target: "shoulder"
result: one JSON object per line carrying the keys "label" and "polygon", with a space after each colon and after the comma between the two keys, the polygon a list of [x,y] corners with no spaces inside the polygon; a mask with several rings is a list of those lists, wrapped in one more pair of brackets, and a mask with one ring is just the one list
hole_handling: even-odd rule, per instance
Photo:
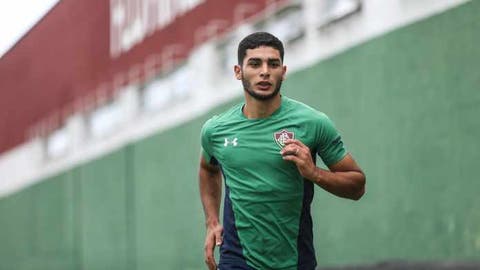
{"label": "shoulder", "polygon": [[307,127],[311,130],[316,138],[324,139],[328,137],[333,136],[337,133],[335,125],[328,115],[323,112],[313,108],[306,104],[292,99],[288,99],[289,108],[288,112],[290,119],[294,119],[295,123],[301,123],[302,126]]}
{"label": "shoulder", "polygon": [[298,117],[302,119],[304,119],[310,122],[311,121],[320,123],[325,122],[329,122],[330,120],[328,116],[323,112],[316,109],[302,102],[286,97],[284,97],[287,105],[289,113]]}
{"label": "shoulder", "polygon": [[241,108],[244,104],[237,104],[226,111],[217,115],[212,116],[212,117],[205,122],[202,128],[202,134],[208,133],[225,123],[228,123],[238,117],[239,113],[238,113]]}

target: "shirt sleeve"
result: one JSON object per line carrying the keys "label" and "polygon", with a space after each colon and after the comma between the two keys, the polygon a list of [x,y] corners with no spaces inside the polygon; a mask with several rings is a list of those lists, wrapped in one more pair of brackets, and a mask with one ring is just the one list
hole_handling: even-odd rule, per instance
{"label": "shirt sleeve", "polygon": [[336,163],[345,157],[347,153],[340,135],[336,129],[333,123],[328,116],[322,114],[320,118],[318,130],[318,144],[317,153],[321,158],[325,164],[328,166]]}
{"label": "shirt sleeve", "polygon": [[212,119],[209,119],[203,126],[201,132],[201,153],[203,157],[207,162],[211,163],[214,161],[212,147],[211,140],[212,124],[211,126]]}

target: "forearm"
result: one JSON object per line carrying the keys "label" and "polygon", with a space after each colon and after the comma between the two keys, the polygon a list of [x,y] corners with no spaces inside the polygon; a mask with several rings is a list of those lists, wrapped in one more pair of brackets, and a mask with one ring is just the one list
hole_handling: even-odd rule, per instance
{"label": "forearm", "polygon": [[222,243],[222,238],[223,228],[219,221],[219,214],[222,186],[221,187],[222,180],[220,168],[211,164],[207,163],[205,159],[201,157],[199,176],[199,183],[200,195],[205,215],[206,225],[206,235],[204,249],[204,253],[205,261],[209,269],[218,269],[214,257],[214,250],[216,246],[220,246]]}
{"label": "forearm", "polygon": [[200,194],[205,216],[206,226],[216,226],[219,222],[219,213],[221,198],[222,189],[221,188],[221,174],[218,172],[212,172],[205,169],[200,169],[199,176],[199,180]]}
{"label": "forearm", "polygon": [[365,175],[360,171],[341,171],[333,172],[316,167],[314,175],[310,180],[317,184],[325,190],[337,196],[351,199],[356,200],[360,199],[363,195],[365,191]]}

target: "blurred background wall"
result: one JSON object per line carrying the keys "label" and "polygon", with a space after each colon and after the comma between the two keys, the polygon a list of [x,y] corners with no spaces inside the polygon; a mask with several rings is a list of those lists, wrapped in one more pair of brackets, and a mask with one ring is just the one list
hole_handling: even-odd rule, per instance
{"label": "blurred background wall", "polygon": [[320,266],[361,265],[393,260],[448,262],[480,261],[480,182],[475,168],[479,160],[480,115],[479,30],[480,3],[476,1],[222,1],[218,0],[190,1],[84,1],[62,0],[21,40],[0,59],[1,110],[0,203],[0,269],[203,269],[204,219],[197,186],[200,128],[205,120],[242,100],[240,84],[233,77],[237,42],[251,31],[266,30],[278,35],[286,44],[286,65],[290,68],[282,92],[326,113],[335,121],[347,145],[367,174],[367,194],[358,202],[345,201],[316,188],[313,210],[315,243]]}

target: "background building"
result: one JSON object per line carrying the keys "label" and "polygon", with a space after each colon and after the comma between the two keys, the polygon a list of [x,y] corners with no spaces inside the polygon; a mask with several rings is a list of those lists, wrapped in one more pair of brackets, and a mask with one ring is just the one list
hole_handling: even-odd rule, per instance
{"label": "background building", "polygon": [[280,37],[286,44],[285,64],[290,68],[283,90],[286,95],[304,101],[331,116],[368,177],[367,193],[361,201],[354,203],[334,197],[317,188],[313,208],[317,256],[321,266],[360,265],[392,260],[469,262],[480,260],[480,183],[476,169],[480,156],[480,128],[478,118],[480,114],[479,29],[480,2],[455,0],[391,1],[362,0],[250,0],[184,0],[180,1],[158,0],[62,0],[0,60],[0,269],[203,269],[203,216],[197,185],[200,128],[206,119],[241,100],[242,90],[233,76],[237,44],[242,37],[253,31],[266,30]]}

